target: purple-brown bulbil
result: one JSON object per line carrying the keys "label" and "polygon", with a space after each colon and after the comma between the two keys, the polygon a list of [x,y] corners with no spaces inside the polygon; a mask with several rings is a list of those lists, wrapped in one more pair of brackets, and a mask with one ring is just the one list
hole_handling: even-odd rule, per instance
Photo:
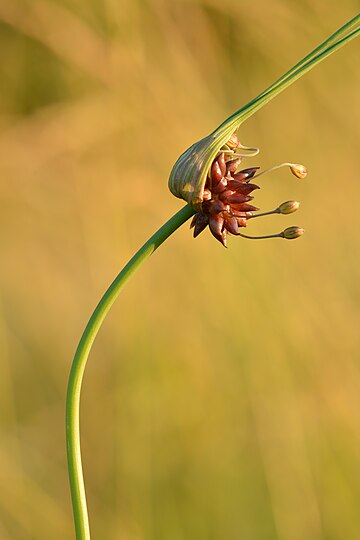
{"label": "purple-brown bulbil", "polygon": [[[263,212],[259,214],[255,213],[258,209],[249,202],[253,200],[252,192],[260,187],[257,184],[249,181],[258,177],[285,166],[290,168],[291,172],[298,178],[305,178],[307,171],[303,165],[290,163],[283,163],[267,169],[261,173],[258,173],[259,167],[252,167],[238,170],[243,157],[254,155],[260,150],[242,146],[235,133],[234,133],[212,162],[209,168],[201,198],[197,208],[198,212],[194,216],[190,226],[194,229],[194,237],[196,237],[208,226],[212,234],[225,248],[228,234],[256,239],[277,237],[291,239],[299,237],[304,231],[298,227],[291,227],[280,233],[263,236],[249,236],[241,232],[240,229],[246,227],[248,220],[256,217],[267,216],[273,214],[290,214],[296,211],[300,206],[299,202],[290,200],[283,203],[272,211]],[[237,152],[241,150],[252,151],[253,153],[241,154]]]}
{"label": "purple-brown bulbil", "polygon": [[225,155],[222,151],[213,162],[205,185],[204,198],[202,205],[202,212],[197,213],[192,220],[191,227],[194,227],[194,237],[198,236],[208,225],[211,232],[226,248],[226,238],[229,233],[235,235],[239,235],[239,227],[245,227],[247,220],[257,208],[248,203],[254,198],[249,194],[260,187],[255,184],[249,183],[250,179],[257,173],[258,167],[249,168],[236,172],[237,168],[241,162],[240,158],[225,160]]}

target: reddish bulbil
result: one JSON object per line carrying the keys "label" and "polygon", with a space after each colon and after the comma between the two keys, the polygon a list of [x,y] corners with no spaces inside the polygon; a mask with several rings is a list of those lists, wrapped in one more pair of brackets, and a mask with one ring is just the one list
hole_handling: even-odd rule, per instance
{"label": "reddish bulbil", "polygon": [[254,198],[249,194],[260,187],[255,184],[249,184],[250,179],[254,177],[259,167],[249,168],[236,172],[242,158],[231,159],[225,162],[225,154],[221,153],[213,162],[205,185],[202,207],[202,212],[197,213],[192,220],[191,225],[194,229],[194,237],[198,236],[208,225],[211,232],[215,238],[221,242],[224,247],[226,247],[226,242],[227,234],[239,235],[239,228],[246,226],[247,220],[258,208],[248,203]]}

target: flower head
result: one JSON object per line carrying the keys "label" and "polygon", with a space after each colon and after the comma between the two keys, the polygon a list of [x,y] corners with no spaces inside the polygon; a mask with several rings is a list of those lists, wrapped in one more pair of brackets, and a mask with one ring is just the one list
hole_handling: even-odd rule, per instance
{"label": "flower head", "polygon": [[239,235],[239,227],[245,227],[247,219],[258,209],[249,202],[254,198],[250,194],[260,186],[249,182],[253,178],[258,168],[257,167],[245,169],[236,172],[237,168],[241,161],[241,158],[229,159],[225,162],[225,155],[223,151],[213,162],[207,178],[205,186],[201,212],[196,213],[190,226],[194,227],[194,237],[198,236],[207,226],[216,239],[226,246],[226,238],[229,233],[235,235]]}
{"label": "flower head", "polygon": [[[226,248],[228,235],[243,236],[247,238],[260,238],[258,237],[250,237],[241,233],[240,229],[247,226],[248,220],[253,218],[271,214],[287,214],[295,212],[301,204],[296,201],[285,201],[274,210],[260,214],[255,214],[259,209],[251,204],[253,198],[252,193],[260,187],[253,180],[266,173],[283,166],[288,166],[294,175],[294,168],[304,170],[304,166],[285,163],[271,168],[261,173],[258,172],[259,167],[253,167],[240,169],[240,165],[245,155],[239,153],[239,148],[253,151],[251,155],[255,155],[259,150],[242,146],[237,137],[234,133],[214,159],[208,172],[202,194],[202,201],[196,209],[199,210],[194,216],[190,226],[194,229],[194,237],[196,237],[208,226],[214,237]],[[269,237],[297,238],[300,234],[288,235],[283,232]]]}

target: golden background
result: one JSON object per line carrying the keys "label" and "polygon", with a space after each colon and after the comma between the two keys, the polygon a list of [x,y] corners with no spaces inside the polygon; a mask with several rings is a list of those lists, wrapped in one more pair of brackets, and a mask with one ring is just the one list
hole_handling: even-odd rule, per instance
{"label": "golden background", "polygon": [[[93,538],[132,540],[351,540],[360,539],[360,323],[359,96],[358,42],[354,41],[321,64],[243,125],[238,136],[244,145],[261,147],[261,154],[243,165],[265,167],[285,161],[303,162],[309,169],[308,179],[300,182],[284,169],[262,178],[255,202],[264,211],[292,197],[303,202],[295,216],[276,216],[249,224],[249,234],[277,232],[290,225],[304,226],[306,235],[294,243],[281,240],[254,242],[232,237],[227,251],[206,232],[194,241],[186,224],[156,253],[127,287],[111,312],[97,340],[85,376],[82,403],[82,450]],[[358,1],[282,0],[249,2],[228,0],[1,0],[0,7],[0,370],[0,537],[4,540],[57,540],[74,537],[66,467],[64,411],[67,378],[77,341],[99,297],[130,256],[183,204],[168,193],[167,179],[173,163],[188,146],[214,129],[223,119],[251,99],[356,13]]]}

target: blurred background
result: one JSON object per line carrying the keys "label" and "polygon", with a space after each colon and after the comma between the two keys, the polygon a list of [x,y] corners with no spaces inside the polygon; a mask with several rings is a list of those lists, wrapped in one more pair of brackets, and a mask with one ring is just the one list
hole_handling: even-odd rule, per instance
{"label": "blurred background", "polygon": [[[81,419],[83,459],[93,537],[99,539],[150,540],[354,540],[360,538],[360,292],[359,133],[360,117],[358,47],[356,40],[328,59],[245,123],[238,134],[243,144],[262,148],[259,156],[244,163],[265,168],[284,161],[303,162],[309,169],[308,179],[300,182],[284,169],[263,178],[255,203],[265,211],[290,198],[303,203],[296,216],[275,216],[249,224],[249,234],[277,232],[290,225],[303,226],[308,232],[296,242],[274,241],[254,242],[232,237],[227,251],[206,232],[194,241],[186,224],[147,262],[113,308],[95,344],[85,375]],[[168,192],[167,179],[173,163],[186,148],[210,132],[226,117],[251,99],[357,12],[358,0],[345,0],[334,10],[326,0],[223,1],[203,0],[2,0],[0,6],[0,395],[1,426],[0,461],[0,537],[5,540],[55,540],[74,537],[66,464],[64,412],[67,377],[77,343],[96,302],[125,262],[159,226],[183,205]]]}

